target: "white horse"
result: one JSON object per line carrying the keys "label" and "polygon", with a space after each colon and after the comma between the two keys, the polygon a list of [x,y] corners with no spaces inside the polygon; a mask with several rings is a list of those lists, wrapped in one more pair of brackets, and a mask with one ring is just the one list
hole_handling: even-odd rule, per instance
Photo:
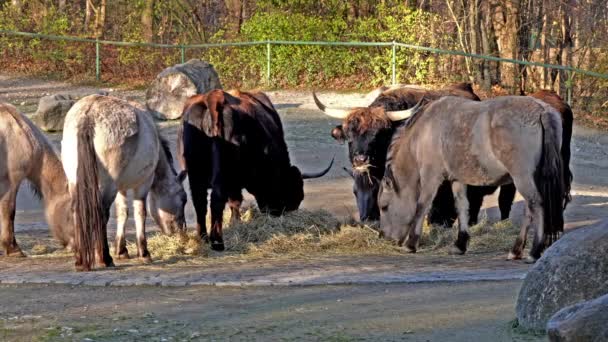
{"label": "white horse", "polygon": [[33,191],[43,199],[46,219],[53,234],[65,247],[69,247],[73,242],[74,228],[70,213],[70,197],[68,192],[67,181],[59,158],[51,144],[44,135],[29,119],[22,115],[11,105],[0,103],[0,242],[5,256],[25,256],[16,242],[14,231],[14,223],[17,192],[22,182],[27,179],[32,186]]}
{"label": "white horse", "polygon": [[172,164],[172,158],[168,145],[160,135],[150,114],[140,105],[109,96],[92,95],[79,100],[66,115],[64,127],[61,153],[63,165],[67,178],[74,211],[76,262],[76,270],[89,270],[93,264],[112,266],[113,260],[109,253],[106,227],[111,205],[116,198],[117,228],[115,256],[119,258],[128,258],[124,233],[128,213],[126,191],[133,190],[138,257],[148,263],[151,259],[145,236],[146,198],[150,194],[149,203],[151,214],[164,233],[168,234],[185,227],[184,209],[187,197],[182,185],[185,173],[177,174]]}

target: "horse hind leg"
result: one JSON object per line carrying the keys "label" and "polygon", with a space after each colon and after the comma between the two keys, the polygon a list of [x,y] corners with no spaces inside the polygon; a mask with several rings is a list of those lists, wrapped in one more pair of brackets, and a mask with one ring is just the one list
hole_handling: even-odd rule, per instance
{"label": "horse hind leg", "polygon": [[103,245],[102,249],[101,254],[97,250],[96,255],[97,265],[100,265],[102,267],[115,267],[114,263],[110,253],[108,241],[107,227],[110,216],[110,212],[111,206],[115,199],[117,194],[117,191],[114,185],[106,187],[102,193],[101,203],[103,214],[103,222],[102,237],[101,237]]}
{"label": "horse hind leg", "polygon": [[117,221],[117,230],[115,240],[115,257],[119,259],[129,259],[130,257],[128,251],[126,247],[125,230],[126,223],[128,218],[128,202],[127,193],[123,191],[119,191],[116,198],[115,202]]}
{"label": "horse hind leg", "polygon": [[513,247],[507,259],[513,260],[522,258],[524,249],[526,244],[527,235],[530,227],[535,224],[536,228],[534,242],[527,262],[533,262],[540,257],[540,254],[544,248],[544,243],[543,239],[544,235],[543,220],[543,209],[541,203],[542,201],[541,196],[536,187],[533,177],[529,176],[522,180],[514,178],[516,187],[526,202],[526,214],[521,227],[519,236],[517,237]]}
{"label": "horse hind leg", "polygon": [[458,182],[452,182],[452,189],[458,213],[459,230],[457,239],[451,252],[454,254],[464,255],[466,252],[470,238],[468,230],[469,226],[469,204],[467,196],[467,187],[465,184]]}
{"label": "horse hind leg", "polygon": [[8,191],[4,194],[0,200],[0,240],[5,256],[14,257],[25,257],[25,255],[17,244],[14,233],[15,208],[16,204],[16,197],[18,190],[19,184],[10,186]]}

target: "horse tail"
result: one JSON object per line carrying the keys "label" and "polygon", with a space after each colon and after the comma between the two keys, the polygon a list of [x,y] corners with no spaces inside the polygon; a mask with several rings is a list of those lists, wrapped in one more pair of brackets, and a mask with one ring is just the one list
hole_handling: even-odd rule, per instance
{"label": "horse tail", "polygon": [[573,124],[573,113],[571,107],[565,103],[561,111],[562,123],[563,130],[562,131],[562,138],[561,153],[563,165],[564,187],[564,199],[563,208],[565,209],[567,205],[572,199],[570,192],[571,192],[571,186],[573,179],[573,175],[570,169],[570,162],[571,154],[570,145],[572,136]]}
{"label": "horse tail", "polygon": [[72,197],[72,207],[74,211],[75,223],[75,248],[77,255],[77,266],[84,270],[90,270],[95,263],[95,251],[99,256],[103,256],[104,237],[103,233],[104,225],[104,215],[99,187],[97,160],[94,144],[94,128],[89,118],[79,126],[77,137],[77,153],[76,180]]}
{"label": "horse tail", "polygon": [[564,209],[563,200],[563,195],[565,190],[565,186],[562,157],[559,150],[561,137],[556,134],[559,132],[559,123],[552,119],[551,112],[546,111],[541,116],[542,145],[541,156],[535,172],[535,182],[541,196],[544,215],[543,219],[545,246],[548,246],[558,239],[563,231],[564,225],[563,213]]}

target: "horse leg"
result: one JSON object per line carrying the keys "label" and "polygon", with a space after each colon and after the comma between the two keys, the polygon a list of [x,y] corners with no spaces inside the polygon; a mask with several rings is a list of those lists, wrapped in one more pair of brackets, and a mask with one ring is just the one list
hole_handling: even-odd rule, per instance
{"label": "horse leg", "polygon": [[211,225],[210,241],[212,250],[221,251],[225,249],[222,235],[223,213],[227,200],[227,198],[218,190],[214,189],[211,194]]}
{"label": "horse leg", "polygon": [[509,219],[511,209],[515,196],[517,190],[514,184],[508,184],[501,186],[498,201],[501,214],[501,220]]}
{"label": "horse leg", "polygon": [[16,257],[24,257],[25,255],[17,244],[14,233],[14,223],[15,215],[16,197],[19,187],[19,183],[10,187],[9,189],[0,200],[0,223],[1,229],[0,234],[1,238],[0,239],[5,256]]}
{"label": "horse leg", "polygon": [[452,250],[452,253],[461,255],[465,254],[470,238],[468,231],[470,219],[469,216],[470,213],[469,208],[467,185],[459,182],[452,182],[452,190],[454,194],[454,198],[457,208],[458,214],[459,228],[458,237]]}
{"label": "horse leg", "polygon": [[240,222],[241,220],[240,208],[243,200],[243,197],[240,189],[237,191],[239,192],[235,191],[228,197],[228,203],[231,210],[231,216],[230,223],[231,225],[237,222]]}
{"label": "horse leg", "polygon": [[125,228],[128,217],[128,200],[127,195],[125,191],[119,191],[115,200],[116,213],[117,219],[117,229],[115,241],[115,257],[119,259],[129,259],[129,255],[128,251],[126,247],[125,232]]}
{"label": "horse leg", "polygon": [[[408,236],[404,248],[406,252],[415,253],[418,247],[418,243],[421,235],[422,235],[422,228],[424,220],[429,210],[434,197],[438,189],[442,182],[441,179],[422,179],[421,181],[420,192],[416,206],[416,211],[411,223],[414,225],[410,227]],[[423,170],[421,174],[429,174],[430,170],[427,173]]]}
{"label": "horse leg", "polygon": [[145,222],[147,213],[146,210],[146,201],[148,189],[137,189],[134,191],[133,202],[134,214],[136,230],[136,239],[137,251],[139,259],[145,263],[151,263],[152,259],[150,254],[147,248],[147,242],[145,230]]}
{"label": "horse leg", "polygon": [[102,192],[102,209],[104,217],[103,220],[104,222],[102,232],[102,251],[96,251],[97,265],[108,267],[113,267],[114,265],[113,260],[110,254],[107,233],[107,226],[110,216],[110,212],[111,206],[115,199],[117,194],[117,190],[114,184],[105,188]]}
{"label": "horse leg", "polygon": [[544,238],[543,219],[543,212],[541,196],[536,187],[533,176],[529,176],[524,179],[518,179],[514,177],[515,185],[526,202],[526,214],[520,230],[520,234],[516,240],[514,245],[508,256],[509,260],[521,259],[525,248],[528,230],[532,224],[536,224],[537,228],[533,245],[528,261],[536,260],[540,255],[544,246],[543,236]]}

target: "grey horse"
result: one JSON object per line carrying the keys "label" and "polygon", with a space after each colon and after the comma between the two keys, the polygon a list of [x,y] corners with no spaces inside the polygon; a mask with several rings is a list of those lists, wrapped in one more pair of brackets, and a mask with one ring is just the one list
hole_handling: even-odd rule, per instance
{"label": "grey horse", "polygon": [[379,204],[381,211],[381,234],[405,244],[405,249],[415,253],[421,232],[423,219],[438,188],[444,180],[453,181],[453,190],[459,217],[459,234],[453,251],[462,255],[466,250],[469,239],[468,228],[468,203],[466,195],[466,184],[480,186],[497,186],[514,183],[526,202],[526,216],[519,235],[509,255],[509,259],[521,259],[525,245],[528,229],[535,224],[536,233],[528,261],[533,262],[539,258],[544,248],[558,238],[563,229],[563,212],[566,199],[565,194],[564,164],[560,152],[562,137],[562,121],[558,111],[543,101],[530,97],[508,96],[477,102],[457,97],[448,96],[427,105],[419,104],[412,110],[413,114],[407,123],[394,134],[387,157],[386,168],[379,196]]}

